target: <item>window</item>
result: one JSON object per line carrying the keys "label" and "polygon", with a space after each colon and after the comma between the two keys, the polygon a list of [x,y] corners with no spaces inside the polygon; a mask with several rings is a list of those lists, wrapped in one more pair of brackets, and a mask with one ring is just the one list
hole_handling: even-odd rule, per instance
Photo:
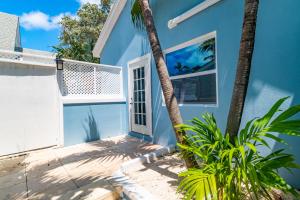
{"label": "window", "polygon": [[178,103],[183,104],[217,104],[217,95],[216,72],[216,56],[215,33],[211,33],[206,35],[192,40],[183,44],[177,46],[165,51],[165,57],[168,70],[175,92]]}

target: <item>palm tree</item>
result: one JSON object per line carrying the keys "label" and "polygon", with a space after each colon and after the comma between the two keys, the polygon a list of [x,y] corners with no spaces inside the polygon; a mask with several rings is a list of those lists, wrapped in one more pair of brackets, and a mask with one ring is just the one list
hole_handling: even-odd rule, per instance
{"label": "palm tree", "polygon": [[227,120],[227,124],[226,133],[230,135],[231,141],[234,141],[234,139],[237,135],[239,130],[241,120],[244,106],[245,99],[247,92],[251,66],[252,57],[254,48],[255,38],[256,24],[258,8],[259,0],[245,0],[244,9],[244,15],[242,33],[240,44],[239,56],[236,74],[233,91],[231,103],[229,112]]}
{"label": "palm tree", "polygon": [[[161,85],[166,105],[169,115],[176,137],[177,141],[181,144],[185,144],[184,135],[185,137],[185,132],[180,130],[175,126],[183,123],[183,122],[178,105],[177,100],[174,94],[174,90],[169,76],[167,68],[163,55],[153,18],[151,9],[148,0],[134,0],[132,7],[131,13],[133,24],[138,28],[146,28],[147,33],[150,44],[155,62],[157,71]],[[188,168],[195,166],[195,160],[193,156],[189,157],[185,157],[185,163]]]}

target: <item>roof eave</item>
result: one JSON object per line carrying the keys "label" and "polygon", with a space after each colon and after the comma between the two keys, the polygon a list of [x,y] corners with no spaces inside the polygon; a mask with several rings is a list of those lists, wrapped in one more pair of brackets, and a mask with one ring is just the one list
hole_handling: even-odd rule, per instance
{"label": "roof eave", "polygon": [[101,31],[98,39],[94,47],[93,52],[93,56],[99,58],[106,43],[115,25],[118,20],[121,13],[126,4],[127,0],[117,0],[112,7],[112,8],[104,25]]}

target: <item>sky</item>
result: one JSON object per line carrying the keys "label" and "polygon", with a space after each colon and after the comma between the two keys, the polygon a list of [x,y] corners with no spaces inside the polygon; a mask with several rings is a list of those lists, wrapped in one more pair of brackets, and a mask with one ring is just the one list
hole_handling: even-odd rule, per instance
{"label": "sky", "polygon": [[63,15],[68,15],[75,16],[77,11],[80,6],[87,2],[94,3],[98,3],[100,0],[0,0],[0,12],[10,13],[11,14],[18,15],[20,18],[20,24],[21,42],[23,48],[29,48],[41,50],[52,51],[52,46],[58,44],[58,39],[60,28],[58,23]]}

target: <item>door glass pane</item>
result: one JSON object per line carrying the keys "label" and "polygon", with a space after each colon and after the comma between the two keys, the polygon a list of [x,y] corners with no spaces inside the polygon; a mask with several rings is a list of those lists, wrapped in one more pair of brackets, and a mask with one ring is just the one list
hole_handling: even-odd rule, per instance
{"label": "door glass pane", "polygon": [[137,111],[138,107],[137,103],[134,103],[134,112],[137,113],[138,111],[138,109]]}
{"label": "door glass pane", "polygon": [[141,80],[138,80],[138,90],[141,90],[142,88],[141,84]]}
{"label": "door glass pane", "polygon": [[137,81],[135,79],[134,84],[134,90],[137,90]]}
{"label": "door glass pane", "polygon": [[143,118],[143,125],[146,125],[146,115],[144,113]]}
{"label": "door glass pane", "polygon": [[141,79],[141,89],[144,90],[145,89],[144,80],[144,79],[145,78]]}
{"label": "door glass pane", "polygon": [[143,112],[146,113],[146,106],[145,105],[147,104],[143,103]]}
{"label": "door glass pane", "polygon": [[141,77],[140,68],[138,68],[137,71],[138,71],[138,75],[137,78],[140,79]]}
{"label": "door glass pane", "polygon": [[138,92],[134,92],[134,102],[137,102],[138,98]]}
{"label": "door glass pane", "polygon": [[135,124],[138,124],[138,116],[139,115],[135,114]]}
{"label": "door glass pane", "polygon": [[139,113],[143,113],[142,108],[142,104],[140,102],[139,104]]}
{"label": "door glass pane", "polygon": [[144,75],[145,77],[144,67],[139,67],[141,68],[134,69],[133,72],[134,75],[133,80],[134,85],[133,90],[133,102],[132,102],[134,107],[133,111],[134,117],[134,123],[138,125],[141,125],[145,126],[146,124],[146,112],[145,93],[145,82]]}
{"label": "door glass pane", "polygon": [[142,115],[141,114],[137,115],[139,116],[139,124],[142,125]]}
{"label": "door glass pane", "polygon": [[142,91],[141,94],[141,101],[143,101],[144,103],[145,99],[145,91]]}
{"label": "door glass pane", "polygon": [[137,70],[135,69],[133,70],[134,78],[135,80],[137,77]]}
{"label": "door glass pane", "polygon": [[141,70],[141,76],[143,79],[144,75],[144,67],[142,67]]}

